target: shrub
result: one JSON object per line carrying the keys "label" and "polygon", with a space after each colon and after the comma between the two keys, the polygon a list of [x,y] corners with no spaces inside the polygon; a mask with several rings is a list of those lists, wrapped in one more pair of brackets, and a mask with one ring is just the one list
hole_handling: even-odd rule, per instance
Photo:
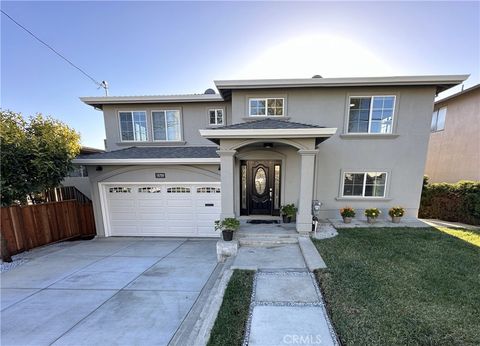
{"label": "shrub", "polygon": [[215,223],[215,230],[227,231],[231,231],[233,232],[237,230],[240,226],[240,221],[235,218],[226,218],[222,220],[216,220]]}
{"label": "shrub", "polygon": [[281,206],[281,210],[280,210],[282,215],[285,215],[290,217],[294,217],[296,214],[298,210],[293,203],[291,204],[287,204],[283,206]]}
{"label": "shrub", "polygon": [[366,209],[364,214],[368,217],[374,218],[378,217],[381,213],[381,211],[377,208],[368,208],[370,209]]}
{"label": "shrub", "polygon": [[397,207],[393,207],[389,209],[389,216],[394,217],[403,217],[405,212],[405,209],[403,207],[399,206]]}
{"label": "shrub", "polygon": [[447,221],[460,222],[476,225],[480,225],[480,181],[467,181],[463,180],[453,184],[445,183],[428,183],[428,179],[424,179],[424,183],[419,212],[419,217],[424,218],[433,218]]}
{"label": "shrub", "polygon": [[352,207],[347,207],[340,209],[340,213],[342,217],[355,217],[356,212],[355,211]]}

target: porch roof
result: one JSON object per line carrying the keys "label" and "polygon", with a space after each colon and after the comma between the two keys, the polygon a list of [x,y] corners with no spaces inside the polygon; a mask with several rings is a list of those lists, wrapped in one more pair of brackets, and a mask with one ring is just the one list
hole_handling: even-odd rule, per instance
{"label": "porch roof", "polygon": [[211,129],[201,129],[200,134],[213,142],[219,144],[219,139],[236,138],[256,138],[267,139],[284,138],[315,138],[318,144],[335,134],[338,128],[331,128],[309,124],[305,124],[283,120],[270,118],[255,121],[251,121],[219,127]]}

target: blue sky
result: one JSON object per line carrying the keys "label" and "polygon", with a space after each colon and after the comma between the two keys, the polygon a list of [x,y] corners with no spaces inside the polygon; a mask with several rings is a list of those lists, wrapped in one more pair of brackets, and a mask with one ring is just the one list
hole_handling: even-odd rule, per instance
{"label": "blue sky", "polygon": [[[465,87],[480,83],[480,2],[202,2],[3,2],[1,8],[98,80],[108,80],[111,95],[128,95],[198,93],[213,85],[213,79],[304,77],[320,74],[324,77],[427,74],[472,74]],[[102,96],[93,83],[1,15],[1,107],[29,115],[39,112],[61,119],[81,133],[83,145],[102,148],[105,135],[102,114],[78,101],[80,96]]]}

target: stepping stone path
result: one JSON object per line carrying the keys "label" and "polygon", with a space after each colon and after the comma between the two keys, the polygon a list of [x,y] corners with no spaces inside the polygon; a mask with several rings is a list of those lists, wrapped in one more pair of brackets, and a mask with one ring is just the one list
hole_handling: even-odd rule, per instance
{"label": "stepping stone path", "polygon": [[243,346],[288,345],[339,345],[337,337],[329,320],[318,285],[313,274],[306,270],[299,269],[295,270],[260,270],[255,274],[250,314]]}

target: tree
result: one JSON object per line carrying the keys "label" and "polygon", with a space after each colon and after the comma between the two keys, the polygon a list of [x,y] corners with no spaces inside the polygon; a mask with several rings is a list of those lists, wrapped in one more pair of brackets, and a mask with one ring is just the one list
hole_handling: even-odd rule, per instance
{"label": "tree", "polygon": [[40,114],[25,120],[21,114],[10,111],[0,110],[1,186],[1,203],[3,207],[13,204],[22,204],[26,203],[27,196],[33,196],[51,188],[57,187],[72,168],[72,159],[80,152],[80,135],[74,130],[62,122],[49,117],[45,117]]}

